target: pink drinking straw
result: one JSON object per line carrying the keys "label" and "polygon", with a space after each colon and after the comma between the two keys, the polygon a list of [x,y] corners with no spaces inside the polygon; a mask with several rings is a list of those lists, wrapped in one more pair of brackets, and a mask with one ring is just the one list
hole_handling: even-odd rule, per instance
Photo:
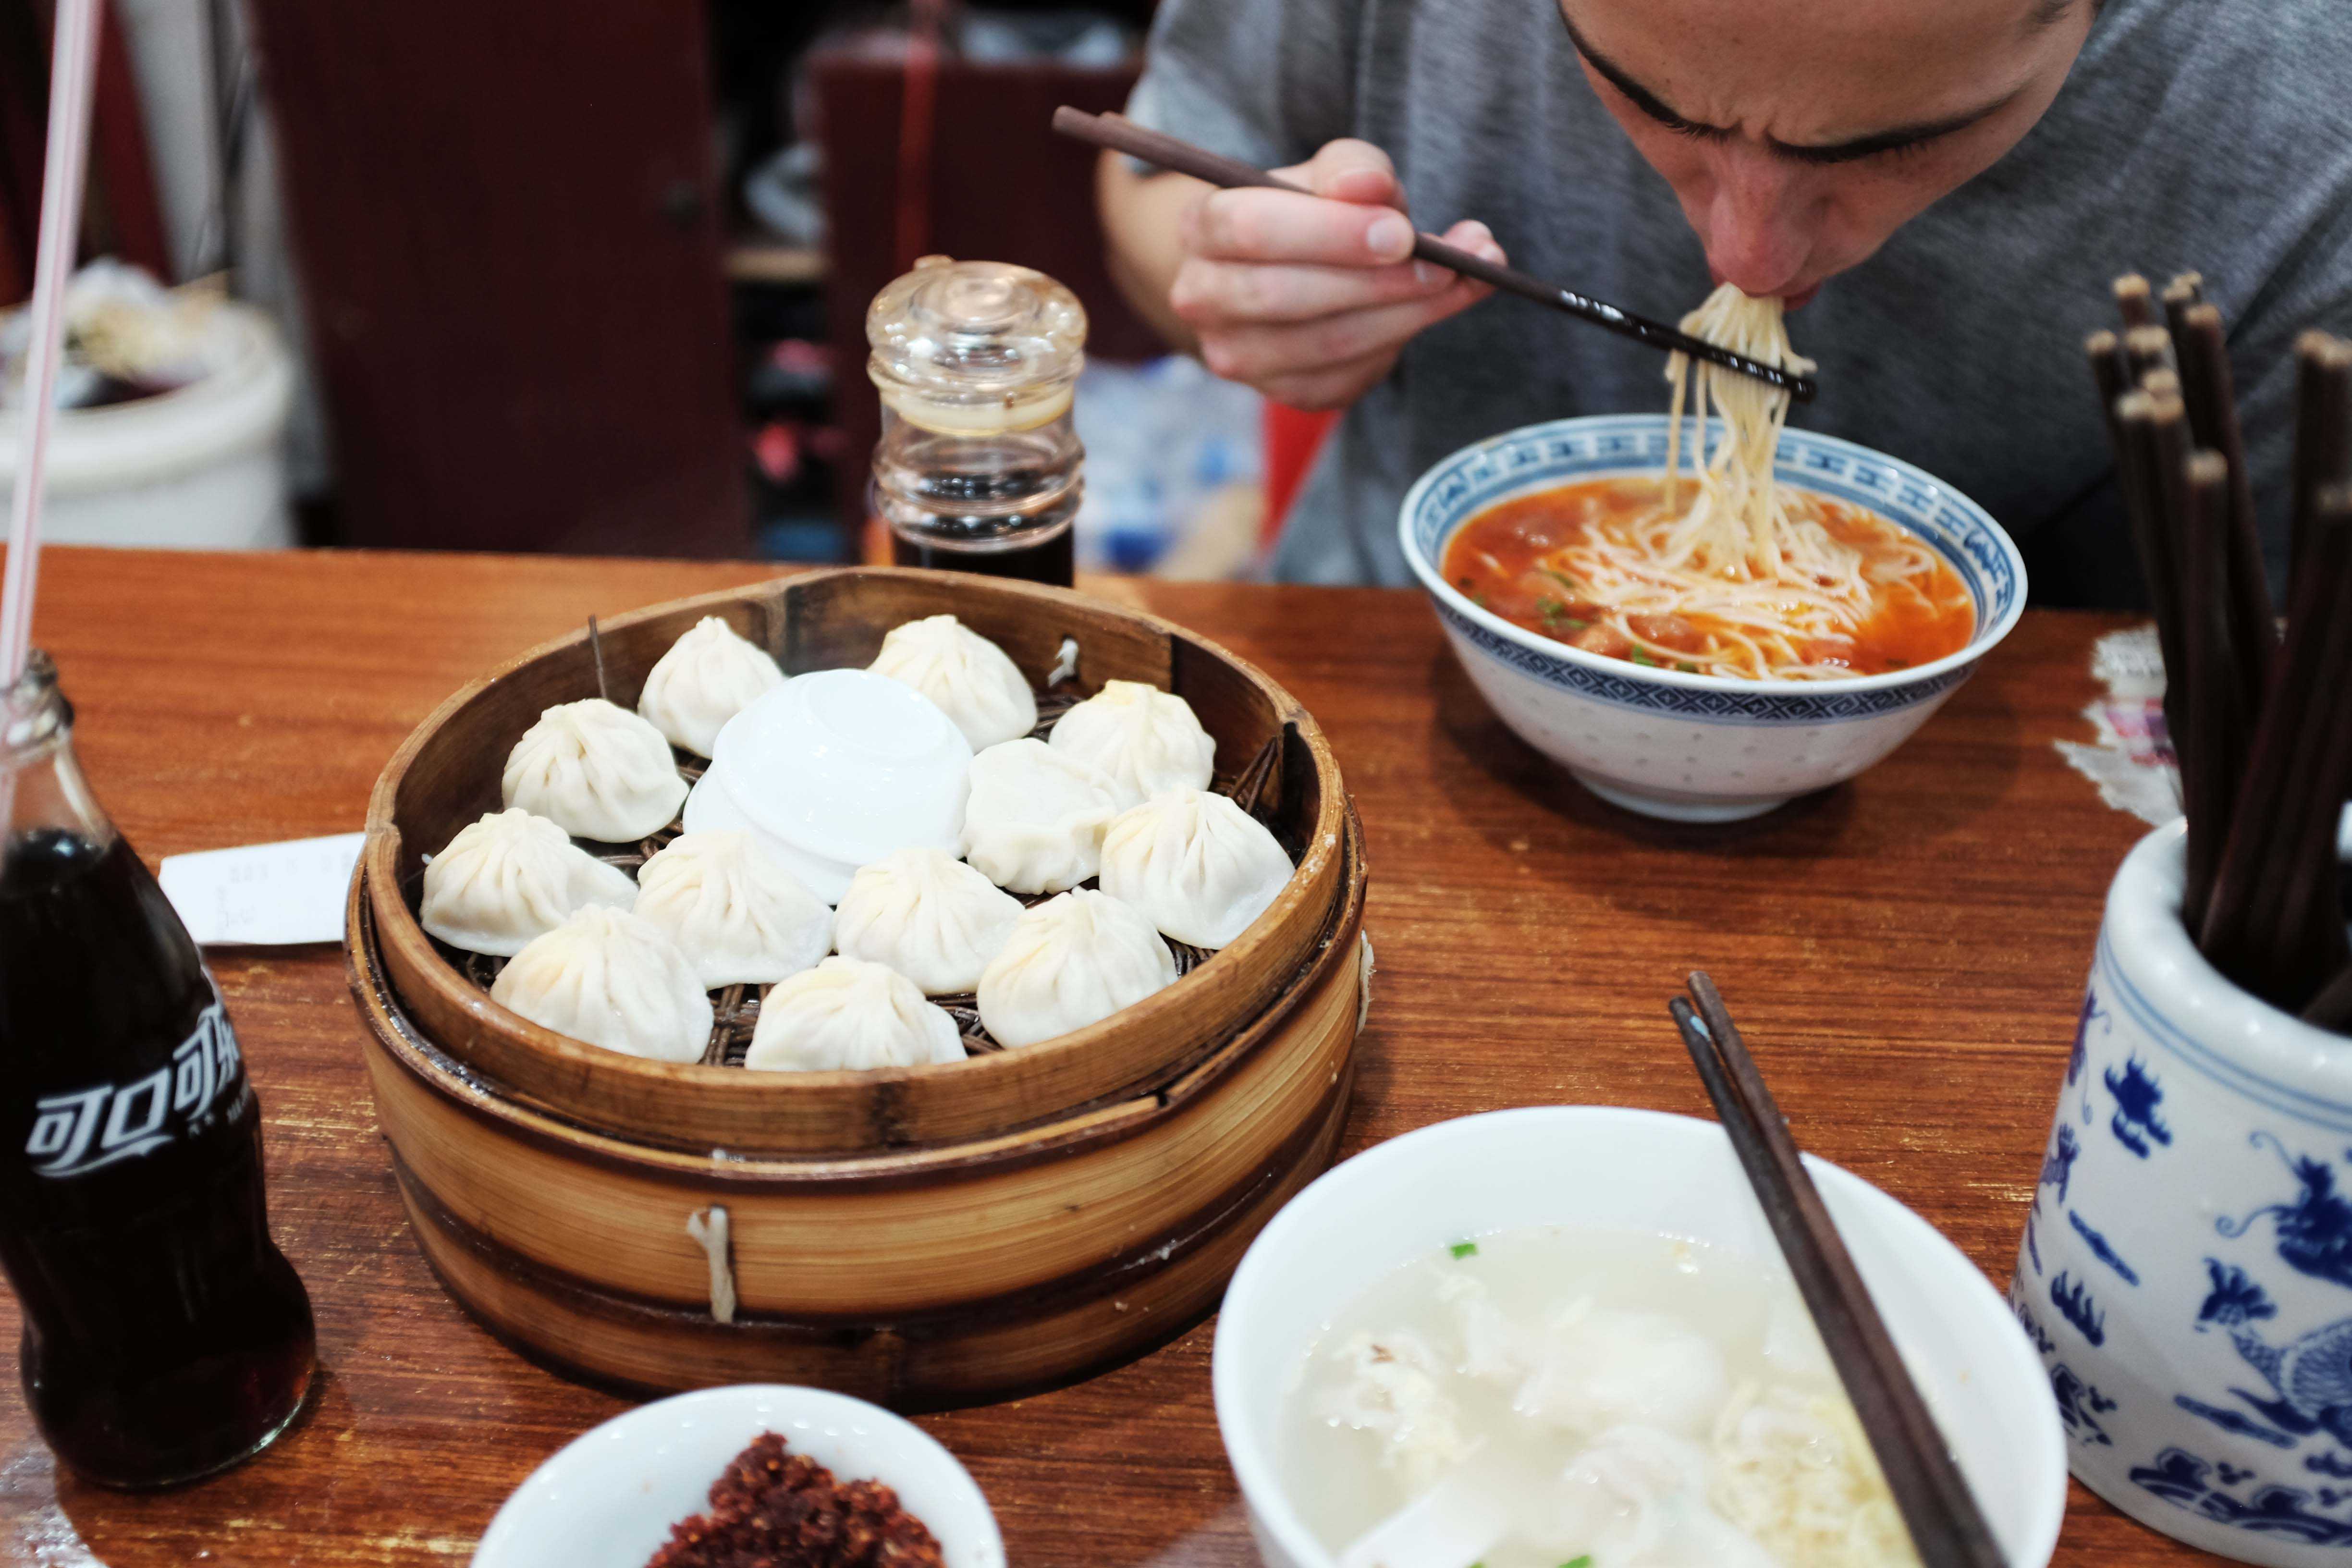
{"label": "pink drinking straw", "polygon": [[0,583],[0,690],[14,687],[27,658],[38,557],[38,525],[45,485],[45,465],[62,350],[65,292],[73,268],[83,194],[100,20],[100,0],[60,0],[57,7],[43,194],[31,310],[31,342],[14,489],[5,583]]}

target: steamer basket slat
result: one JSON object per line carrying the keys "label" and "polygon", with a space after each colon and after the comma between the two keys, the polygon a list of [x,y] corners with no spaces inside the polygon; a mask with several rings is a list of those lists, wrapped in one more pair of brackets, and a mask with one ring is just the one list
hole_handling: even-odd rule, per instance
{"label": "steamer basket slat", "polygon": [[[637,611],[600,627],[611,697],[632,704],[648,668],[696,619],[715,614],[777,656],[788,672],[869,663],[890,626],[947,610],[1002,646],[1040,688],[1067,637],[1079,641],[1079,687],[1138,679],[1183,694],[1217,741],[1221,778],[1279,742],[1262,809],[1299,858],[1290,885],[1244,935],[1147,1002],[1061,1039],[939,1067],[866,1073],[786,1074],[644,1062],[564,1039],[505,1011],[448,963],[415,920],[422,857],[498,802],[498,773],[509,748],[543,707],[595,692],[585,634],[544,646],[446,702],[397,752],[375,791],[347,935],[352,989],[369,1027],[366,1065],[412,1226],[436,1274],[470,1313],[530,1355],[600,1381],[644,1390],[777,1376],[826,1384],[909,1408],[972,1402],[1069,1380],[1171,1338],[1211,1307],[1248,1240],[1286,1198],[1328,1163],[1344,1124],[1370,959],[1360,938],[1365,876],[1359,828],[1320,728],[1285,691],[1244,663],[1174,626],[1066,592],[929,572],[832,571]],[[735,1308],[721,1322],[711,1257],[687,1227],[723,1208],[731,1237],[720,1263]]]}

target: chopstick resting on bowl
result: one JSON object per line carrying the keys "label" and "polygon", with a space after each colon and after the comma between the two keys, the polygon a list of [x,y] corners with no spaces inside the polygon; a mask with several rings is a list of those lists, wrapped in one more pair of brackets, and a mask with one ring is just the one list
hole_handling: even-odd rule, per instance
{"label": "chopstick resting on bowl", "polygon": [[[1739,354],[1675,328],[1505,266],[1499,266],[1425,234],[1417,234],[1412,255],[1502,290],[1549,307],[1654,348],[1684,353],[1759,380],[1789,395],[1795,403],[1812,402],[1818,388],[1814,379]],[[1262,187],[1310,195],[1301,187],[1244,163],[1112,115],[1096,115],[1065,105],[1054,111],[1053,129],[1061,134],[1225,188]]]}
{"label": "chopstick resting on bowl", "polygon": [[1801,1160],[1791,1133],[1706,973],[1695,972],[1688,978],[1692,1000],[1676,995],[1669,1007],[1853,1406],[1926,1568],[2005,1568],[2006,1561],[1895,1345]]}

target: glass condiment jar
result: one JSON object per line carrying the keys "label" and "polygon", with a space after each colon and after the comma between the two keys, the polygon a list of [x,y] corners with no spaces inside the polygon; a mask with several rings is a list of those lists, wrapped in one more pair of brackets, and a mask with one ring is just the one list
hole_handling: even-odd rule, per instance
{"label": "glass condiment jar", "polygon": [[881,399],[881,434],[873,459],[873,505],[892,533],[898,563],[972,572],[1068,585],[1075,567],[1073,524],[1082,496],[1083,451],[1070,418],[1075,383],[1084,362],[1085,310],[1068,289],[1038,271],[1012,265],[928,256],[877,294],[868,310],[869,373]]}

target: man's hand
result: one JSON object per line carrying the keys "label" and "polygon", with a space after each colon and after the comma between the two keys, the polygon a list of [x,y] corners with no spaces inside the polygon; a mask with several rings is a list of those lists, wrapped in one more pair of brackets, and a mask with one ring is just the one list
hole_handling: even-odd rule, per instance
{"label": "man's hand", "polygon": [[[1170,309],[1192,330],[1203,362],[1216,374],[1255,386],[1274,401],[1307,410],[1344,406],[1386,375],[1405,342],[1419,331],[1482,300],[1490,289],[1433,264],[1410,260],[1414,234],[1391,163],[1381,150],[1360,141],[1340,140],[1326,144],[1308,163],[1276,172],[1315,195],[1256,188],[1204,191],[1182,211],[1178,228],[1181,257],[1168,294]],[[1443,237],[1448,243],[1497,263],[1507,258],[1484,224],[1465,220]]]}

